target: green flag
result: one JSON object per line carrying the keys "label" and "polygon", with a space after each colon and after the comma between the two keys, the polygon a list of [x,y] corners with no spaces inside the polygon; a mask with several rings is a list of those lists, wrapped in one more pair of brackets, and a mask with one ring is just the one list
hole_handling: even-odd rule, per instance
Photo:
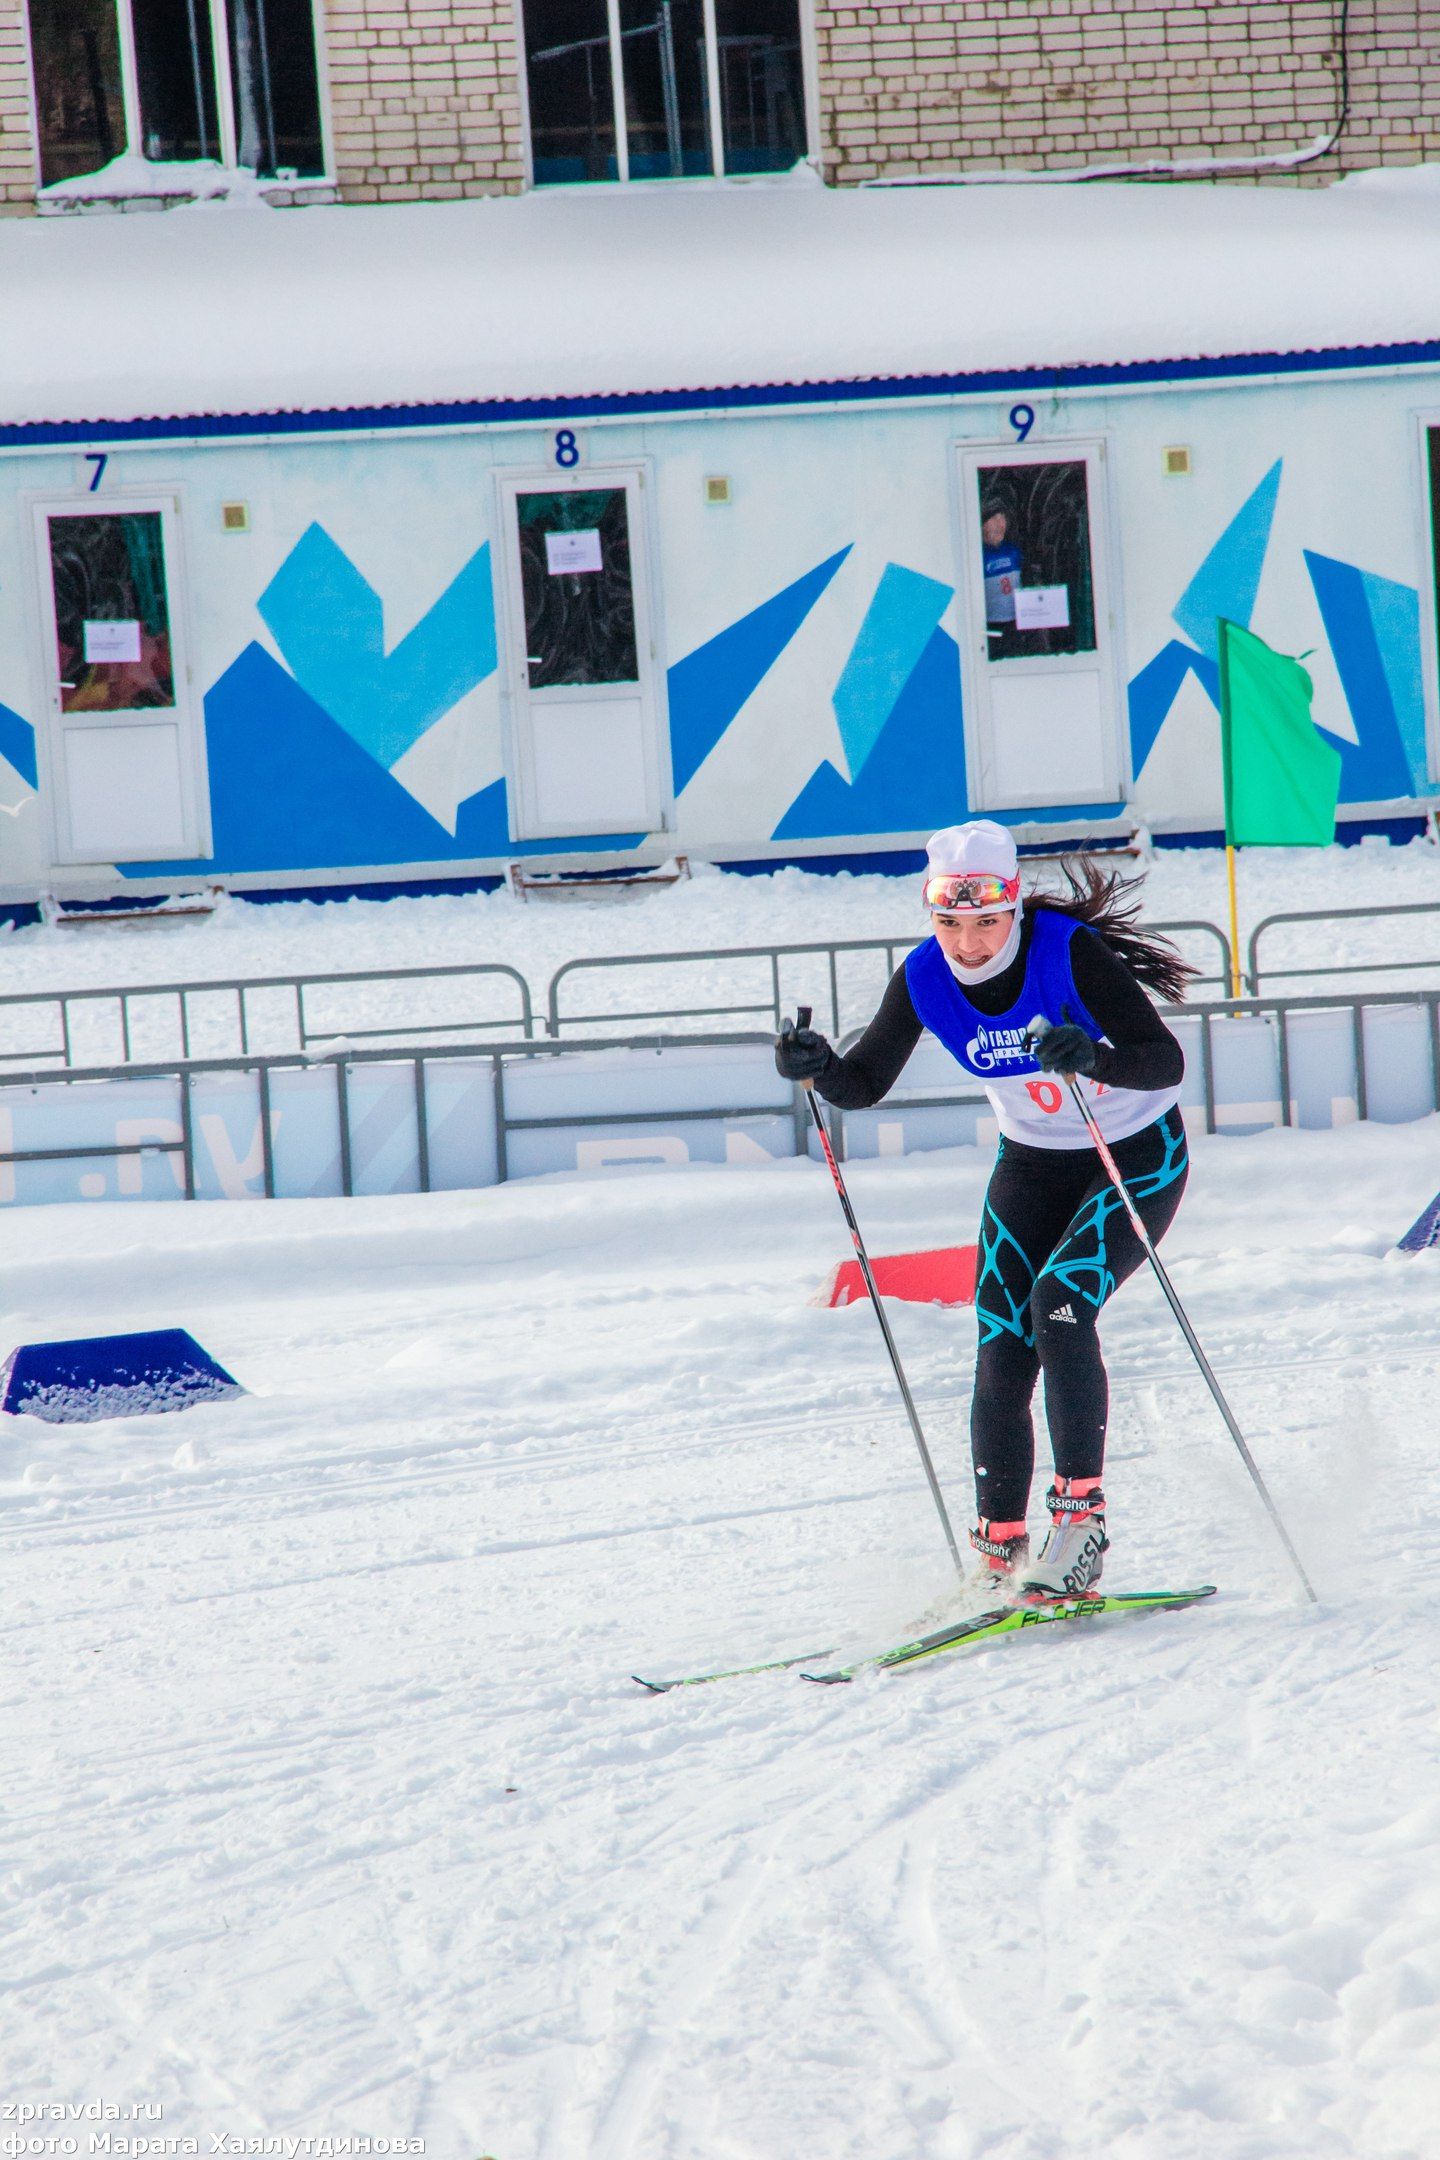
{"label": "green flag", "polygon": [[1333,842],[1341,765],[1340,752],[1318,733],[1311,718],[1312,680],[1299,661],[1275,652],[1251,632],[1222,618],[1218,625],[1226,837],[1231,845],[1324,845]]}

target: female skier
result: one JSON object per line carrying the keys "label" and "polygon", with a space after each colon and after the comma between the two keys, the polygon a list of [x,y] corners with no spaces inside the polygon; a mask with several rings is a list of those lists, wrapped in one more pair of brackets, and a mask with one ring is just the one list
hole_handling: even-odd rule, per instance
{"label": "female skier", "polygon": [[[969,1540],[996,1582],[1032,1603],[1084,1593],[1097,1585],[1108,1546],[1102,1476],[1109,1393],[1096,1327],[1103,1303],[1140,1264],[1144,1254],[1064,1082],[1074,1073],[1149,1233],[1157,1242],[1174,1219],[1189,1165],[1178,1101],[1184,1054],[1145,993],[1147,988],[1177,1001],[1194,971],[1168,944],[1137,932],[1135,882],[1087,866],[1066,867],[1067,896],[1021,896],[1015,843],[1003,826],[976,820],[938,833],[929,841],[924,896],[934,932],[897,970],[869,1027],[843,1058],[819,1032],[787,1023],[775,1045],[778,1069],[842,1108],[870,1107],[888,1093],[926,1028],[985,1086],[1002,1135],[981,1218],[976,1308],[980,1334],[970,1424],[979,1521]],[[1033,1562],[1025,1523],[1035,1457],[1030,1402],[1041,1370],[1056,1474],[1046,1497],[1051,1526]]]}

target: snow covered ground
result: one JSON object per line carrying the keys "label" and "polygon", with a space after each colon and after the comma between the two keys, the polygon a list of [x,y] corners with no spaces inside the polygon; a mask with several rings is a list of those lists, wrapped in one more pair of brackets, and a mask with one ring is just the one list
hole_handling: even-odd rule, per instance
{"label": "snow covered ground", "polygon": [[[824,876],[791,868],[755,877],[703,869],[690,881],[620,900],[517,899],[507,891],[455,897],[261,905],[230,902],[212,918],[132,929],[35,927],[0,939],[0,989],[10,993],[73,987],[502,962],[524,974],[542,1012],[548,981],[564,961],[581,956],[677,951],[705,954],[736,947],[924,934],[916,878],[850,874]],[[1440,850],[1421,840],[1397,848],[1380,841],[1347,848],[1244,851],[1240,871],[1242,938],[1272,911],[1440,903]],[[691,1028],[764,1025],[770,994],[769,963],[713,961],[684,969],[606,970],[571,978],[562,1011],[588,1015],[730,1004],[753,1009],[690,1022]],[[1434,915],[1276,932],[1264,951],[1274,965],[1428,958],[1435,964],[1417,973],[1265,981],[1276,993],[1397,988],[1440,981],[1440,918]],[[448,986],[434,980],[405,990],[351,985],[312,1000],[313,1019],[336,1034],[471,1014],[499,1020],[518,1011],[512,986]],[[1159,850],[1149,871],[1145,902],[1151,919],[1227,921],[1223,852]],[[856,956],[841,966],[842,1026],[867,1020],[885,980],[884,956]],[[121,1058],[118,1009],[101,1003],[73,1013],[77,1058],[102,1063]],[[180,1050],[174,1004],[158,1000],[134,1012],[134,1053],[173,1058]],[[293,1048],[293,1001],[276,993],[252,1000],[252,1049]],[[194,1052],[224,1056],[238,1047],[229,1000],[192,1007]],[[827,1019],[828,977],[822,959],[787,961],[781,986],[788,999],[805,998]],[[35,1018],[0,1010],[0,1056],[30,1050],[41,1036]],[[1216,948],[1191,940],[1186,949],[1213,971]]]}
{"label": "snow covered ground", "polygon": [[[0,1271],[5,1339],[185,1323],[253,1392],[177,1416],[73,1428],[0,1420],[4,1777],[0,1803],[0,2099],[164,2108],[129,2128],[160,2136],[419,2136],[442,2160],[1429,2160],[1440,2115],[1440,1491],[1433,1467],[1440,1259],[1387,1250],[1438,1183],[1440,1122],[1198,1142],[1191,1192],[1168,1247],[1175,1276],[1323,1593],[1307,1611],[1153,1283],[1131,1284],[1108,1323],[1116,1402],[1109,1480],[1116,1586],[1215,1580],[1213,1605],[1077,1637],[1062,1629],[830,1691],[785,1674],[649,1699],[628,1678],[805,1649],[875,1647],[954,1607],[947,1557],[867,1307],[823,1311],[806,1301],[847,1244],[826,1174],[805,1162],[558,1179],[423,1199],[35,1210],[16,1220]],[[856,1206],[879,1252],[971,1235],[985,1164],[961,1151],[853,1167]],[[964,1436],[972,1315],[891,1308],[955,1516],[968,1521]],[[578,913],[460,902],[382,911],[396,954],[427,921],[573,939]],[[713,906],[713,881],[604,920],[695,931]],[[325,913],[269,909],[164,942],[240,955],[242,934]],[[1409,894],[1434,868],[1409,850],[1379,864]],[[852,923],[875,901],[860,881],[832,891]],[[724,889],[788,902],[793,876]]]}

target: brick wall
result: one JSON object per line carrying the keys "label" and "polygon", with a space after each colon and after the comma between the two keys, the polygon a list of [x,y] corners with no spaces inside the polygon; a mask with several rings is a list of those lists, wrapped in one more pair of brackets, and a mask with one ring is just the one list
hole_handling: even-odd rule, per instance
{"label": "brick wall", "polygon": [[[1261,4],[1150,5],[1138,0],[909,0],[872,7],[815,0],[823,170],[838,185],[919,172],[1007,167],[1043,169],[1161,159],[1250,158],[1301,149],[1331,130],[1339,107],[1338,0],[1261,0]],[[1361,166],[1440,158],[1440,0],[1352,0],[1349,35],[1351,118],[1337,152],[1279,179],[1321,181]]]}
{"label": "brick wall", "polygon": [[430,200],[519,191],[525,178],[514,7],[507,0],[326,0],[325,22],[335,174],[346,202]]}
{"label": "brick wall", "polygon": [[[903,0],[868,6],[814,0],[823,173],[837,185],[915,173],[994,168],[1047,169],[1159,159],[1246,158],[1300,149],[1332,128],[1338,104],[1337,0],[1197,0],[1172,7],[1117,0]],[[519,190],[525,184],[521,95],[514,0],[323,0],[335,177],[346,202],[451,198]],[[1363,165],[1440,159],[1440,0],[1352,0],[1350,26],[1351,119],[1338,151],[1296,172],[1266,177],[1317,182]],[[0,0],[0,215],[33,209],[35,185],[25,0]]]}
{"label": "brick wall", "polygon": [[32,129],[30,77],[28,59],[28,27],[23,0],[0,0],[0,215],[17,214],[33,209],[37,179]]}

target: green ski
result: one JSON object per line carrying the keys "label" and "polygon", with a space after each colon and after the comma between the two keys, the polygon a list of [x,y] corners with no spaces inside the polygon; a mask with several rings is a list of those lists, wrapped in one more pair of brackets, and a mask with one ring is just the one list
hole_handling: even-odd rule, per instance
{"label": "green ski", "polygon": [[844,1684],[865,1670],[887,1670],[960,1648],[1057,1622],[1084,1621],[1149,1611],[1183,1608],[1215,1595],[1215,1585],[1206,1585],[1183,1590],[1095,1595],[1039,1605],[996,1607],[955,1625],[829,1672],[806,1672],[801,1677],[819,1684]]}
{"label": "green ski", "polygon": [[672,1679],[652,1680],[637,1674],[630,1675],[641,1687],[654,1694],[662,1694],[677,1688],[699,1686],[717,1681],[791,1669],[831,1654],[828,1649],[815,1652],[807,1652],[758,1664]]}
{"label": "green ski", "polygon": [[[899,1667],[957,1648],[1059,1621],[1084,1620],[1157,1610],[1179,1609],[1216,1595],[1213,1584],[1172,1591],[1103,1594],[1033,1607],[1004,1606],[991,1608],[966,1620],[881,1653],[869,1655],[833,1672],[804,1672],[801,1677],[820,1684],[848,1682],[863,1670]],[[794,1669],[830,1654],[823,1650],[702,1674],[655,1681],[633,1673],[636,1683],[653,1695],[724,1680]]]}

